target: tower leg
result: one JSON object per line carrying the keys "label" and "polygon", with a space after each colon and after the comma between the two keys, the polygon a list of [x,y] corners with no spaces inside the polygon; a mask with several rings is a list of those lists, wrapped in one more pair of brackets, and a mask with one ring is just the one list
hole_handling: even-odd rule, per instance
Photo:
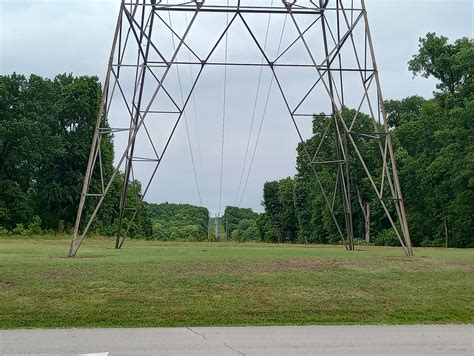
{"label": "tower leg", "polygon": [[378,73],[375,56],[375,52],[369,25],[368,24],[368,18],[365,4],[365,0],[361,0],[361,2],[365,23],[366,33],[368,41],[371,57],[375,71],[375,78],[377,87],[377,91],[379,99],[380,110],[383,118],[383,124],[386,135],[392,171],[394,187],[393,198],[398,208],[399,216],[402,233],[406,247],[408,256],[414,256],[412,244],[407,220],[407,216],[399,179],[391,135],[388,125],[387,114],[385,110],[383,98]]}
{"label": "tower leg", "polygon": [[[147,37],[145,37],[144,31],[140,31],[138,46],[139,48],[138,55],[142,60],[142,66],[137,66],[136,73],[136,81],[134,89],[132,112],[130,123],[129,144],[130,148],[127,155],[123,186],[121,196],[119,208],[119,222],[115,245],[115,249],[120,249],[124,241],[125,237],[123,233],[123,225],[127,207],[126,205],[128,189],[130,183],[130,179],[133,171],[133,164],[135,145],[135,139],[138,128],[138,124],[141,113],[145,79],[147,72],[148,59],[150,50],[150,40],[152,35],[154,22],[155,12],[151,11],[149,20],[147,25],[145,17],[145,6],[142,6],[141,23],[141,28],[143,29],[148,26],[148,30]],[[146,43],[145,51],[142,50],[144,40]]]}
{"label": "tower leg", "polygon": [[[331,70],[331,63],[327,60],[327,80],[329,87],[329,93],[332,109],[332,118],[334,122],[334,131],[336,135],[336,145],[337,169],[341,171],[337,176],[340,181],[335,183],[340,185],[342,196],[342,200],[344,212],[345,232],[348,250],[354,250],[353,227],[351,200],[350,180],[349,159],[347,145],[347,140],[341,134],[336,116],[339,110],[336,106],[336,101],[334,87],[333,85],[334,81]],[[324,11],[321,17],[321,23],[325,54],[327,59],[329,56],[328,40],[327,36],[326,23],[324,19]]]}
{"label": "tower leg", "polygon": [[[88,226],[85,230],[82,235],[79,235],[79,230],[86,199],[87,193],[90,183],[93,171],[96,153],[99,148],[100,142],[99,138],[100,134],[100,125],[104,114],[112,72],[114,56],[120,32],[123,13],[123,2],[122,4],[118,18],[108,65],[104,87],[100,102],[92,143],[82,189],[73,235],[71,241],[68,257],[75,257],[78,249],[90,224]],[[106,192],[102,192],[103,195]],[[102,195],[101,202],[103,199]]]}

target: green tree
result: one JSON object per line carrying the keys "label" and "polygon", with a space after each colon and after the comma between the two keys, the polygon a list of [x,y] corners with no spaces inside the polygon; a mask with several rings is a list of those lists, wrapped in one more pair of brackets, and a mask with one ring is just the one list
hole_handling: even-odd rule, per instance
{"label": "green tree", "polygon": [[294,192],[295,189],[294,180],[289,177],[280,181],[270,182],[266,182],[264,186],[264,196],[263,205],[268,216],[275,230],[276,241],[279,243],[284,242],[295,242],[297,235],[297,224],[294,201],[295,203]]}
{"label": "green tree", "polygon": [[279,244],[282,240],[282,224],[281,219],[282,207],[280,202],[279,191],[279,187],[278,182],[275,181],[271,182],[267,182],[264,184],[263,203],[268,218],[271,222],[275,230],[275,234],[276,240]]}
{"label": "green tree", "polygon": [[[297,147],[297,169],[295,191],[295,203],[298,231],[298,239],[302,242],[327,243],[339,243],[341,239],[333,218],[321,189],[323,188],[331,205],[335,194],[333,211],[340,227],[344,230],[344,220],[341,190],[340,186],[335,187],[335,179],[338,175],[337,166],[328,164],[318,164],[314,162],[336,161],[338,156],[337,147],[342,143],[337,143],[336,126],[333,118],[323,114],[315,115],[313,122],[313,136]],[[349,165],[351,191],[353,198],[351,202],[355,237],[362,237],[364,233],[364,217],[359,205],[357,191],[364,203],[370,203],[372,212],[372,231],[379,231],[390,228],[390,224],[373,190],[367,175],[348,138],[342,135],[343,144],[347,146]],[[352,127],[352,137],[363,156],[367,167],[378,184],[382,162],[380,147],[377,141],[363,134],[383,130],[370,116],[352,109],[342,108],[341,115],[347,126],[351,126],[355,117],[356,119]],[[308,162],[307,151],[313,158],[313,162]],[[338,119],[339,131],[344,132],[342,125]],[[389,206],[393,213],[394,206]]]}
{"label": "green tree", "polygon": [[[255,222],[258,218],[258,214],[254,212],[250,209],[227,206],[225,210],[224,215],[222,219],[226,233],[227,239],[233,239],[233,231],[236,229],[241,229],[240,225],[241,221],[246,220]],[[256,239],[258,234],[253,238]]]}
{"label": "green tree", "polygon": [[173,240],[177,239],[184,240],[194,240],[201,241],[207,239],[209,220],[209,212],[207,208],[194,206],[187,204],[172,204],[168,203],[158,204],[153,204],[145,203],[148,215],[152,222],[153,226],[153,238],[161,240]]}
{"label": "green tree", "polygon": [[[74,224],[83,181],[98,113],[101,93],[101,86],[97,77],[75,77],[70,74],[58,75],[52,80],[33,75],[27,78],[21,75],[14,74],[0,77],[0,188],[0,226],[11,229],[21,222],[24,226],[29,226],[33,217],[37,215],[40,219],[42,228],[57,230],[70,227]],[[93,226],[97,231],[111,235],[115,233],[122,177],[118,174]],[[111,135],[103,135],[101,143],[103,170],[105,176],[110,177],[113,170],[113,144]],[[136,222],[138,234],[144,234],[150,224],[141,212]],[[89,216],[98,199],[91,198],[86,201],[84,220]],[[135,202],[139,201],[141,187],[133,182],[130,197]],[[98,169],[92,177],[91,189],[98,192],[100,184]]]}
{"label": "green tree", "polygon": [[[474,245],[473,201],[474,197],[474,186],[472,178],[474,174],[473,159],[474,153],[474,122],[472,114],[474,107],[472,80],[474,68],[474,43],[466,38],[459,39],[452,44],[444,37],[429,33],[426,37],[421,39],[419,52],[409,63],[410,69],[416,74],[420,73],[425,77],[433,76],[441,82],[433,99],[421,102],[419,113],[408,120],[402,121],[394,132],[401,178],[406,198],[413,241],[415,245],[442,245],[448,237],[450,246],[464,247]],[[393,115],[400,116],[411,110],[407,100],[391,102]]]}
{"label": "green tree", "polygon": [[413,96],[400,100],[389,100],[384,103],[385,108],[387,115],[388,123],[391,128],[396,128],[405,123],[412,122],[417,120],[421,113],[422,107],[426,100],[419,96]]}
{"label": "green tree", "polygon": [[432,76],[440,81],[436,88],[453,95],[469,86],[468,90],[472,90],[472,75],[474,63],[473,40],[466,38],[457,39],[453,44],[448,43],[448,38],[442,36],[438,36],[434,33],[428,33],[424,38],[420,38],[419,50],[409,62],[409,69],[416,75],[421,75],[426,78]]}
{"label": "green tree", "polygon": [[257,228],[260,240],[269,243],[273,243],[277,241],[276,238],[275,228],[272,223],[272,222],[267,213],[263,213],[258,215],[258,217],[256,221]]}

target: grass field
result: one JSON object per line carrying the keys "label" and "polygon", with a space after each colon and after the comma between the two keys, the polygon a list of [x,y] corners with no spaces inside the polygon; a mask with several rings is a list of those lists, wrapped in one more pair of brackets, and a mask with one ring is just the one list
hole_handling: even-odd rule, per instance
{"label": "grass field", "polygon": [[0,328],[67,327],[112,327],[244,325],[425,323],[474,323],[474,250],[415,249],[416,258],[406,258],[400,249],[360,247],[358,251],[348,252],[340,247],[316,246],[214,243],[172,243],[137,241],[126,241],[123,250],[114,250],[112,240],[100,239],[87,239],[75,260],[66,258],[69,240],[64,239],[0,239]]}

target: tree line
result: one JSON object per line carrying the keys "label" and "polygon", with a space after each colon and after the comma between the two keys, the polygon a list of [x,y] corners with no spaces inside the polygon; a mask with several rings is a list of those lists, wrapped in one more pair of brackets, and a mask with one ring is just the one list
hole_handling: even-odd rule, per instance
{"label": "tree line", "polygon": [[[0,76],[0,228],[4,234],[9,231],[15,234],[36,234],[44,230],[50,232],[66,232],[74,225],[84,176],[98,112],[102,89],[97,77],[75,77],[70,74],[57,75],[53,80],[32,75],[28,78],[15,74]],[[93,232],[104,235],[113,235],[117,228],[118,214],[117,209],[120,199],[120,192],[123,181],[123,174],[118,174],[92,228]],[[151,234],[151,222],[145,209],[141,209],[135,222],[125,221],[130,227],[130,236],[146,236]],[[113,135],[105,135],[101,143],[104,174],[109,175],[113,169]],[[130,186],[127,202],[136,204],[140,202],[141,187],[139,182],[133,181]],[[84,219],[91,215],[95,199],[88,199],[85,209]],[[98,177],[93,177],[91,185],[96,188],[100,185]]]}
{"label": "tree line", "polygon": [[[390,100],[385,103],[391,133],[394,139],[395,153],[403,192],[407,208],[412,241],[415,246],[433,246],[474,247],[474,99],[473,95],[474,45],[472,40],[465,38],[449,43],[447,38],[429,32],[425,38],[420,39],[419,51],[409,62],[409,70],[416,76],[437,78],[438,82],[433,99],[424,99],[416,95],[400,100]],[[339,240],[332,218],[325,208],[324,199],[300,145],[298,149],[296,176],[277,181],[267,182],[264,187],[263,202],[266,212],[260,219],[264,222],[260,225],[265,241],[331,243]],[[349,157],[351,177],[364,200],[372,206],[370,228],[373,232],[372,243],[380,245],[398,245],[397,240],[375,197],[369,198],[369,186],[364,174],[355,162],[354,157]],[[313,121],[313,137],[304,143],[312,152],[323,137],[328,118],[324,115],[318,115]],[[375,141],[359,139],[358,146],[364,154],[369,171],[377,165]],[[354,230],[356,237],[364,237],[364,217],[356,198],[352,200]],[[354,131],[369,132],[363,128],[373,124],[370,117],[363,115],[358,118],[358,127]],[[323,186],[331,181],[329,169],[321,168],[319,173]],[[323,146],[323,158],[334,157],[333,144]],[[342,114],[343,118],[349,122],[355,114],[354,110],[344,108]]]}
{"label": "tree line", "polygon": [[[472,39],[462,38],[451,44],[445,37],[430,33],[420,40],[419,50],[409,63],[409,70],[416,76],[437,78],[438,82],[432,99],[414,96],[399,100],[388,100],[385,104],[406,205],[413,244],[417,246],[433,246],[474,247],[474,104],[472,74],[474,70],[474,47]],[[101,86],[97,77],[76,77],[64,74],[49,80],[33,74],[28,78],[22,75],[0,75],[0,233],[37,234],[43,232],[68,232],[74,224],[101,96]],[[339,243],[340,239],[301,144],[297,148],[297,171],[296,176],[264,183],[262,204],[266,212],[259,214],[249,209],[227,207],[223,216],[219,218],[222,230],[218,238],[236,241],[260,241],[286,243]],[[150,204],[142,202],[140,182],[132,181],[128,192],[127,203],[139,208],[135,221],[124,220],[130,237],[166,240],[197,240],[214,239],[208,209],[184,204]],[[352,200],[354,235],[362,239],[367,226],[360,203],[370,207],[371,242],[380,245],[398,245],[397,240],[381,207],[370,193],[370,185],[355,157],[349,156],[351,177],[357,184],[357,199]],[[111,236],[117,232],[119,200],[124,177],[118,173],[92,227],[92,233]],[[376,142],[359,137],[357,143],[365,158],[369,170],[381,165]],[[312,137],[305,142],[306,146],[314,150],[323,136],[331,118],[322,113],[314,117]],[[112,134],[103,136],[101,146],[105,175],[112,173],[114,154]],[[334,137],[329,136],[320,151],[321,159],[334,158]],[[360,113],[355,129],[362,132],[370,131],[374,124],[369,116]],[[320,184],[329,187],[333,179],[329,168],[319,169]],[[84,219],[89,217],[96,202],[90,197],[85,208]],[[345,107],[340,114],[349,122],[356,112]],[[91,185],[98,187],[99,179],[93,175]]]}
{"label": "tree line", "polygon": [[203,207],[199,207],[187,204],[172,204],[168,203],[158,204],[150,204],[146,203],[146,207],[153,226],[153,232],[150,238],[160,240],[178,240],[203,241],[208,239],[209,229],[209,212],[207,208]]}

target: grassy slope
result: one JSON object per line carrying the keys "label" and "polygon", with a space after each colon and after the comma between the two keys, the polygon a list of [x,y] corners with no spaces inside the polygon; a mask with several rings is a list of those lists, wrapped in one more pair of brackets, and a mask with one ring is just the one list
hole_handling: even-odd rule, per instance
{"label": "grassy slope", "polygon": [[283,246],[256,244],[239,245],[226,243],[167,243],[136,241],[127,241],[123,250],[115,251],[111,240],[87,240],[79,252],[79,259],[66,259],[68,240],[0,240],[0,328],[50,327],[248,325],[292,324],[474,323],[474,250],[417,249],[415,259],[404,258],[400,249],[365,248],[352,253],[338,247],[304,246]]}

